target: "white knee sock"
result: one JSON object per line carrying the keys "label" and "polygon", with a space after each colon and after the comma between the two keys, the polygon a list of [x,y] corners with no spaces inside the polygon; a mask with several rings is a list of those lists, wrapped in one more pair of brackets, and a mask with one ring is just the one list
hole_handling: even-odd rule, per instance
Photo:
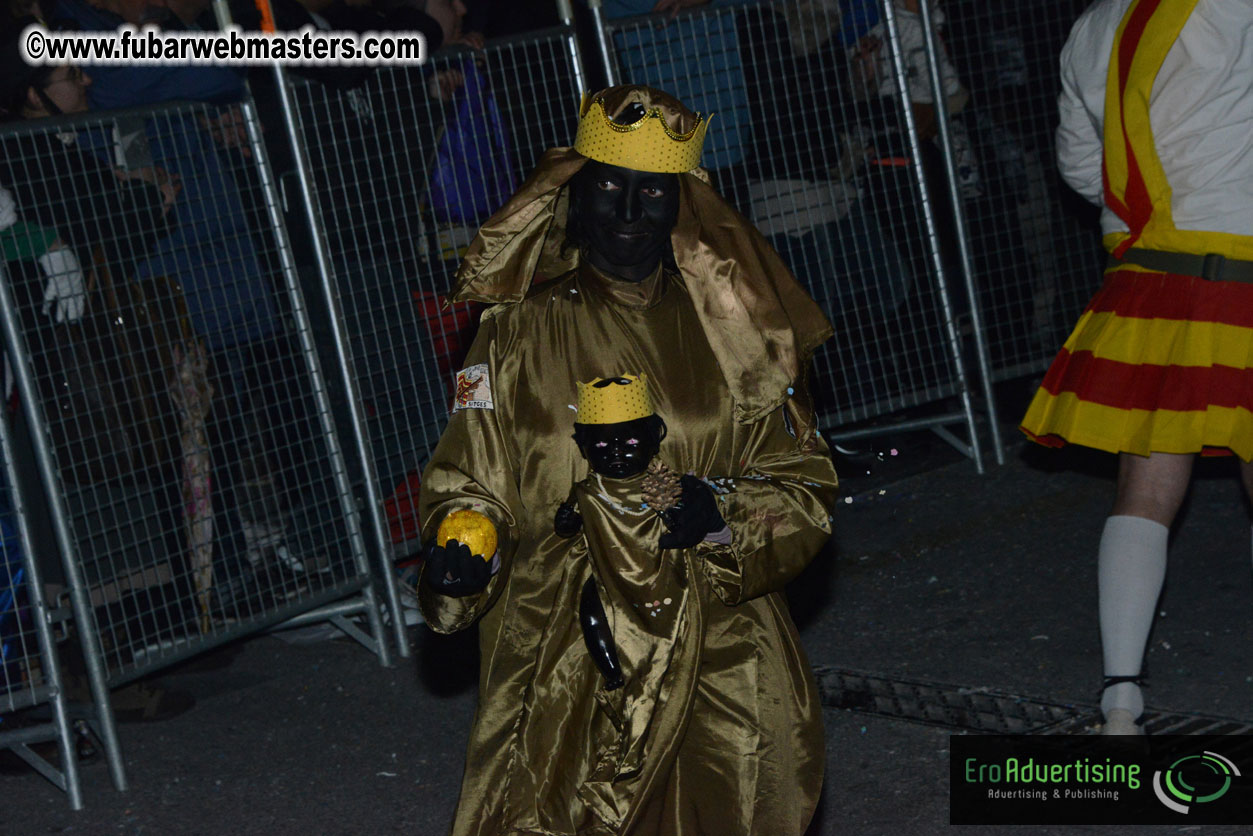
{"label": "white knee sock", "polygon": [[[1100,544],[1098,566],[1100,632],[1105,676],[1133,676],[1140,673],[1147,642],[1165,576],[1169,528],[1160,523],[1140,517],[1115,515],[1107,518]],[[1143,712],[1143,702],[1140,687],[1134,683],[1122,683],[1104,690],[1101,703],[1103,713],[1115,708],[1125,708],[1137,717]]]}

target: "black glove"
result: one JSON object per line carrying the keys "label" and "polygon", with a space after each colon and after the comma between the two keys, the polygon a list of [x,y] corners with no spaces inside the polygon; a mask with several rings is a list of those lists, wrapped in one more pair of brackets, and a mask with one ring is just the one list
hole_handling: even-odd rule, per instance
{"label": "black glove", "polygon": [[469,547],[451,538],[444,547],[438,546],[433,539],[422,552],[425,565],[423,581],[432,591],[452,597],[464,597],[478,593],[486,587],[492,575],[490,561],[471,553]]}
{"label": "black glove", "polygon": [[703,540],[706,534],[722,530],[726,525],[717,508],[716,498],[709,486],[695,476],[685,475],[681,477],[681,495],[679,504],[664,514],[663,519],[669,531],[661,535],[658,546],[662,549],[687,548],[694,546]]}
{"label": "black glove", "polygon": [[579,533],[582,528],[582,519],[573,502],[567,502],[560,505],[555,515],[554,522],[554,532],[564,538],[572,537]]}

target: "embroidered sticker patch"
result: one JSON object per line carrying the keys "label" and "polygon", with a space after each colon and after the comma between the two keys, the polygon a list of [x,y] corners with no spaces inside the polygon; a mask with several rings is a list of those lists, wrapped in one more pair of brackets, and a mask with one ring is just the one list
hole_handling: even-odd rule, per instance
{"label": "embroidered sticker patch", "polygon": [[493,399],[487,363],[481,363],[456,372],[455,393],[452,413],[465,409],[494,409]]}

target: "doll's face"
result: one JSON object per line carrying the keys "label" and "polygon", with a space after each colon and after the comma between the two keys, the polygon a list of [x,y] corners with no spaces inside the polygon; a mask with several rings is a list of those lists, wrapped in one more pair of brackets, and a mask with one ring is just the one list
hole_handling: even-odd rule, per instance
{"label": "doll's face", "polygon": [[610,275],[629,281],[640,281],[652,274],[666,251],[678,214],[678,179],[676,174],[645,172],[589,160],[572,181],[572,211],[578,213],[578,224],[587,247],[587,258],[597,268]]}
{"label": "doll's face", "polygon": [[664,424],[655,415],[630,421],[610,424],[575,424],[575,439],[593,471],[607,478],[618,479],[629,478],[644,472],[652,459],[658,452],[661,439],[664,435]]}

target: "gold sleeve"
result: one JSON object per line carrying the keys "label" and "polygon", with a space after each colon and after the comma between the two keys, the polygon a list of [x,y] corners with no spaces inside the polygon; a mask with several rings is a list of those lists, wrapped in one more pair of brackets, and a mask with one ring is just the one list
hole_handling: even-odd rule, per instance
{"label": "gold sleeve", "polygon": [[[436,632],[451,633],[468,627],[493,605],[508,577],[517,539],[513,536],[521,504],[514,475],[517,469],[511,444],[509,396],[513,386],[496,355],[496,324],[492,318],[483,323],[465,361],[465,369],[483,368],[490,398],[476,401],[480,406],[456,407],[458,393],[454,392],[454,412],[422,476],[419,510],[425,540],[433,536],[443,518],[453,511],[470,508],[486,515],[497,528],[499,568],[483,592],[462,599],[438,594],[427,587],[420,576],[418,584],[419,606],[426,621]],[[462,381],[454,380],[454,388]]]}
{"label": "gold sleeve", "polygon": [[826,442],[815,435],[802,445],[790,434],[783,407],[752,425],[740,458],[746,465],[740,475],[718,482],[727,492],[719,496],[719,509],[733,536],[727,546],[706,541],[695,547],[703,560],[704,571],[720,600],[731,606],[781,589],[804,569],[831,536],[831,514],[838,492],[838,482]]}

